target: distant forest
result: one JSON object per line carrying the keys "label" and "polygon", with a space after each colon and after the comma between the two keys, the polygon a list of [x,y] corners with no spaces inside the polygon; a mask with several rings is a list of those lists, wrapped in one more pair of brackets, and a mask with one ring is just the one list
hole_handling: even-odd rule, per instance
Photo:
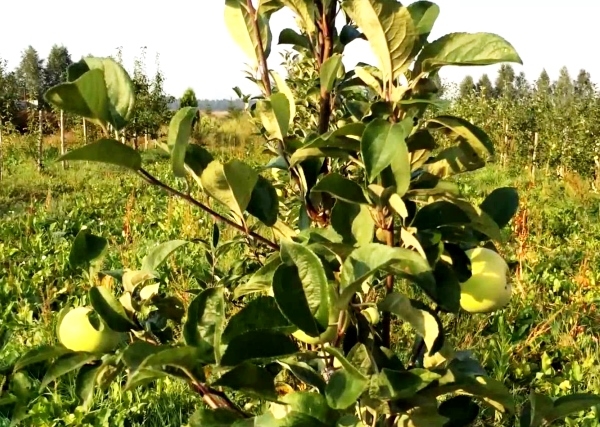
{"label": "distant forest", "polygon": [[[218,99],[214,100],[206,99],[198,99],[198,105],[201,110],[211,110],[216,112],[223,111],[227,111],[233,108],[236,109],[243,109],[244,105],[242,99]],[[174,110],[179,108],[180,99],[176,99],[175,101],[169,104],[169,108]]]}

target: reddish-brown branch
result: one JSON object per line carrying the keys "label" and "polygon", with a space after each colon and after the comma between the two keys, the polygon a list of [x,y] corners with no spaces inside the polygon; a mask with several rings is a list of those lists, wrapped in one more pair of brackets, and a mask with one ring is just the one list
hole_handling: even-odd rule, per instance
{"label": "reddish-brown branch", "polygon": [[265,52],[263,48],[263,43],[258,22],[258,16],[257,12],[252,3],[252,0],[247,0],[247,6],[248,10],[252,17],[253,26],[253,30],[256,38],[258,42],[257,50],[257,54],[260,68],[261,68],[261,77],[263,84],[266,96],[270,96],[272,92],[271,90],[271,86],[268,67]]}

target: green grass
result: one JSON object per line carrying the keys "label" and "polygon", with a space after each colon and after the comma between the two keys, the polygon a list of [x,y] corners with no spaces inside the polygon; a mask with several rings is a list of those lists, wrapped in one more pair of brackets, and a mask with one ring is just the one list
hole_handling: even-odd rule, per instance
{"label": "green grass", "polygon": [[[522,261],[522,268],[514,276],[514,296],[509,308],[491,315],[460,316],[444,320],[458,348],[474,350],[495,378],[504,382],[523,398],[533,389],[555,396],[581,391],[600,393],[600,368],[598,364],[600,325],[600,314],[597,310],[600,254],[600,202],[576,176],[563,181],[539,175],[533,185],[527,172],[490,167],[461,177],[458,181],[466,196],[478,202],[497,186],[517,186],[521,197],[521,209],[504,233],[505,239],[499,250],[510,260]],[[104,269],[133,268],[139,265],[146,249],[160,242],[178,238],[190,240],[209,237],[213,221],[204,214],[144,183],[136,175],[114,168],[89,164],[72,164],[65,172],[55,162],[40,175],[16,144],[9,151],[4,181],[0,183],[0,325],[7,325],[12,332],[9,343],[0,354],[0,366],[9,364],[31,346],[53,342],[57,310],[69,304],[87,304],[88,280],[68,266],[68,254],[75,235],[84,226],[109,240],[109,251],[103,265]],[[184,386],[174,381],[164,381],[156,386],[124,392],[114,383],[105,395],[98,394],[90,414],[80,413],[71,383],[63,380],[57,385],[51,385],[33,405],[27,425],[38,426],[88,425],[93,426],[178,426],[185,422],[200,400]],[[186,298],[185,290],[199,288],[209,266],[202,251],[194,245],[188,245],[170,259],[168,271],[160,278],[162,285]],[[220,156],[249,158],[252,163],[263,163],[266,159],[247,133],[233,151],[216,139],[210,143]],[[184,188],[170,178],[168,163],[157,151],[143,153],[146,166],[160,178]],[[396,328],[396,346],[400,354],[405,354],[413,337],[406,328]],[[234,250],[218,263],[225,269],[233,265],[242,252]],[[567,425],[597,425],[594,410],[585,418]],[[222,240],[232,239],[237,233],[222,227]],[[1,405],[0,426],[8,425]],[[32,386],[37,388],[40,378],[33,378]],[[488,418],[486,425],[502,425]],[[55,151],[49,151],[48,160],[55,156]]]}

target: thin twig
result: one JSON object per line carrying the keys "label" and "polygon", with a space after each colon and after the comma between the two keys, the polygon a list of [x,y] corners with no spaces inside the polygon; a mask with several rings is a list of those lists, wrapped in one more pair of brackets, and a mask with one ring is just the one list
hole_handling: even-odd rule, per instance
{"label": "thin twig", "polygon": [[148,172],[142,168],[138,172],[146,181],[163,189],[172,195],[180,197],[189,203],[203,210],[213,217],[215,220],[223,222],[243,233],[249,235],[255,239],[275,250],[279,250],[280,249],[279,245],[260,235],[255,232],[247,230],[244,226],[237,223],[221,215],[199,201],[190,196],[179,191],[169,186],[153,176]]}
{"label": "thin twig", "polygon": [[258,16],[257,12],[252,3],[252,0],[247,0],[247,6],[248,10],[252,17],[253,28],[255,36],[258,42],[257,50],[257,54],[259,62],[261,69],[261,76],[262,80],[265,90],[265,94],[270,97],[271,93],[271,87],[267,62],[265,53],[263,47],[263,43],[258,23]]}
{"label": "thin twig", "polygon": [[[391,312],[383,312],[382,336],[382,340],[385,347],[390,348],[391,342]],[[386,231],[386,244],[391,247],[395,246],[394,245],[394,228],[393,217]],[[389,294],[393,292],[394,284],[394,276],[390,273],[386,278],[386,294]]]}

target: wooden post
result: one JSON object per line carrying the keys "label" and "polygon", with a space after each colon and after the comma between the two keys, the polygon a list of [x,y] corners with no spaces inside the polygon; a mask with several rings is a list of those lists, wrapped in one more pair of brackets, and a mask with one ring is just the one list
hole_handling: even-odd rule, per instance
{"label": "wooden post", "polygon": [[502,166],[504,167],[506,166],[506,162],[508,155],[508,132],[509,126],[507,121],[505,119],[504,134],[504,142],[503,153]]}
{"label": "wooden post", "polygon": [[539,140],[539,136],[538,132],[534,132],[534,141],[532,159],[531,168],[531,172],[532,178],[535,182],[536,159],[537,161],[537,152]]}
{"label": "wooden post", "polygon": [[[61,155],[62,157],[65,153],[65,140],[64,121],[64,114],[63,110],[60,110],[60,149]],[[66,168],[66,161],[61,161],[63,170]]]}
{"label": "wooden post", "polygon": [[87,144],[87,129],[86,120],[87,119],[83,118],[83,124],[82,122],[83,128],[83,139],[84,144]]}
{"label": "wooden post", "polygon": [[148,149],[148,145],[149,143],[148,138],[148,134],[149,133],[145,132],[144,137],[145,142],[144,143],[145,151],[149,150]]}
{"label": "wooden post", "polygon": [[0,181],[2,181],[3,175],[3,145],[2,147],[3,139],[3,122],[1,116],[0,119]]}
{"label": "wooden post", "polygon": [[42,109],[38,109],[39,132],[38,145],[38,171],[41,172],[43,168],[43,162],[42,158],[43,154],[43,113]]}

